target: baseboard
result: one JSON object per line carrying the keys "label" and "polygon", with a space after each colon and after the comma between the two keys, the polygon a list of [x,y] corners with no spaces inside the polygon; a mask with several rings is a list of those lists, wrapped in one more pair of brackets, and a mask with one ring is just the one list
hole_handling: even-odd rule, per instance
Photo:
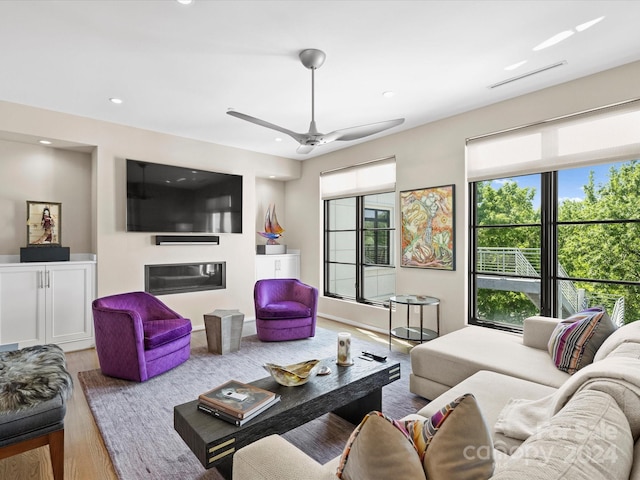
{"label": "baseboard", "polygon": [[320,317],[340,323],[355,327],[363,328],[367,330],[382,334],[387,335],[389,334],[388,329],[385,329],[358,322],[341,317],[338,317],[333,315],[318,313],[317,315]]}

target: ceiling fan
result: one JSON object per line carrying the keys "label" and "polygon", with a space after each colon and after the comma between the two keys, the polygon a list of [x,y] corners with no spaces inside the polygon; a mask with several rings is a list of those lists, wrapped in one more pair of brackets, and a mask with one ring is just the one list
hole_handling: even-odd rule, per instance
{"label": "ceiling fan", "polygon": [[323,65],[326,56],[323,51],[315,49],[305,49],[298,54],[303,65],[312,71],[311,121],[308,133],[298,133],[263,120],[232,110],[227,111],[227,114],[258,125],[284,133],[292,137],[300,144],[296,151],[300,154],[306,154],[312,151],[314,147],[336,141],[352,141],[387,130],[403,123],[405,118],[395,119],[376,123],[341,129],[325,134],[318,132],[315,121],[314,90],[314,72]]}

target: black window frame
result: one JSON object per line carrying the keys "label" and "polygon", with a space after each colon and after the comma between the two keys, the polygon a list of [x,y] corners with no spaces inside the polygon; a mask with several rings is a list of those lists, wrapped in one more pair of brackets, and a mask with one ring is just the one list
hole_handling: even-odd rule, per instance
{"label": "black window frame", "polygon": [[[323,261],[324,269],[323,276],[324,280],[323,284],[324,296],[370,305],[387,306],[389,301],[368,299],[364,295],[364,280],[366,267],[396,268],[394,261],[394,253],[391,243],[394,239],[395,227],[389,218],[389,226],[385,228],[376,227],[372,228],[365,227],[365,210],[383,210],[390,213],[392,211],[381,208],[365,208],[365,197],[375,194],[369,194],[353,195],[323,200],[324,232],[324,244]],[[330,215],[330,202],[338,200],[351,199],[356,199],[355,212],[355,229],[337,229],[333,230],[328,228],[331,222]],[[355,262],[342,262],[330,260],[331,243],[330,234],[337,232],[349,232],[354,231],[356,240],[355,257]],[[329,265],[355,265],[355,296],[349,296],[330,291],[330,270]],[[366,262],[365,249],[365,235],[367,231],[387,232],[388,263],[384,264]],[[385,191],[378,194],[395,194],[395,191]]]}
{"label": "black window frame", "polygon": [[468,324],[521,333],[524,327],[480,318],[477,317],[477,276],[503,275],[478,270],[477,232],[482,228],[540,226],[540,277],[531,277],[540,279],[540,316],[560,317],[558,295],[560,281],[585,282],[640,287],[640,282],[609,279],[584,278],[568,275],[560,275],[558,269],[558,229],[565,225],[616,224],[640,223],[640,218],[587,220],[581,221],[558,221],[558,171],[539,172],[541,183],[540,210],[541,216],[539,224],[516,224],[478,225],[477,212],[477,185],[482,182],[502,179],[491,179],[469,183],[469,216],[468,235],[469,243],[468,290]]}

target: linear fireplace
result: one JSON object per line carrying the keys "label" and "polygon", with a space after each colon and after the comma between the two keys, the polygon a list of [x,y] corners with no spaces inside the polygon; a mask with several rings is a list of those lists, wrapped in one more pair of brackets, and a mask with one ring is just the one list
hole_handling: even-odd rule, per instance
{"label": "linear fireplace", "polygon": [[226,288],[226,262],[208,262],[202,263],[165,264],[155,265],[145,265],[145,292],[157,295],[181,293],[209,290],[222,289]]}

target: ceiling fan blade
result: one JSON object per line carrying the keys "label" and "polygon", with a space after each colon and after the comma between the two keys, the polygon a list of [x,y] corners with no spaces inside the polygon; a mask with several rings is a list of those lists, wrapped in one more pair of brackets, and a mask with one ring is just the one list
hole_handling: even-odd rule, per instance
{"label": "ceiling fan blade", "polygon": [[290,136],[300,143],[304,142],[308,136],[306,134],[302,134],[295,132],[271,123],[233,110],[226,111],[226,113],[237,118],[271,129],[281,132]]}
{"label": "ceiling fan blade", "polygon": [[314,145],[306,145],[302,144],[297,148],[296,153],[301,154],[307,154],[311,152],[315,147]]}
{"label": "ceiling fan blade", "polygon": [[371,124],[358,126],[334,131],[325,135],[324,136],[325,143],[336,141],[348,141],[355,140],[378,133],[404,123],[404,118],[400,118],[398,119],[390,120]]}

